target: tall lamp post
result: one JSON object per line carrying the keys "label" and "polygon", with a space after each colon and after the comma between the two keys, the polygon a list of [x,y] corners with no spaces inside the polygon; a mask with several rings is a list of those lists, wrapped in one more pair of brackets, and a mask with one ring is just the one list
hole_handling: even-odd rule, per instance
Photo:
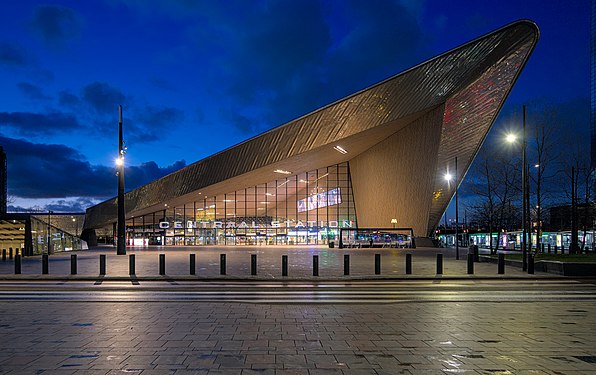
{"label": "tall lamp post", "polygon": [[457,167],[457,157],[455,157],[455,170],[454,172],[455,176],[452,176],[448,171],[445,176],[445,180],[449,183],[453,179],[455,180],[454,185],[455,183],[455,238],[456,256],[456,260],[459,260],[459,245],[458,238],[459,234],[458,221],[458,190]]}
{"label": "tall lamp post", "polygon": [[[527,226],[528,218],[527,214],[528,208],[527,199],[528,195],[527,172],[527,157],[526,153],[527,145],[526,122],[526,107],[524,104],[523,109],[523,123],[521,147],[522,151],[522,239],[521,243],[522,253],[522,267],[523,271],[527,271]],[[517,138],[515,134],[509,134],[505,137],[508,143],[515,143]]]}
{"label": "tall lamp post", "polygon": [[126,255],[125,222],[124,190],[124,156],[126,152],[123,140],[122,119],[122,107],[120,104],[119,109],[119,141],[118,158],[115,160],[118,167],[118,190],[117,207],[118,213],[117,236],[117,255]]}

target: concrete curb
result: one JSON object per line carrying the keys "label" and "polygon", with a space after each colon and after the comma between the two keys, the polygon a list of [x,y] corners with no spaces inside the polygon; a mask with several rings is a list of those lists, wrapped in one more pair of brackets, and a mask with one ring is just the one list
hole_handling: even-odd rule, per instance
{"label": "concrete curb", "polygon": [[[562,261],[543,260],[535,261],[535,272],[541,272],[559,275],[559,276],[572,277],[577,277],[596,278],[596,263],[560,262]],[[522,269],[522,261],[506,259],[504,264]],[[497,263],[498,259],[485,255],[480,255],[480,262]]]}

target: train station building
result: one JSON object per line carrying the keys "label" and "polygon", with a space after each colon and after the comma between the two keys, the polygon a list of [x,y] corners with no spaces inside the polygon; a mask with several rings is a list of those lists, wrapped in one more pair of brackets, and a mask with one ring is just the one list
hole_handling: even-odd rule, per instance
{"label": "train station building", "polygon": [[[455,184],[460,184],[537,42],[540,31],[533,22],[518,21],[440,55],[370,87],[190,165],[178,171],[126,193],[125,197],[127,240],[129,245],[162,245],[325,244],[336,239],[340,228],[376,228],[396,226],[413,228],[415,236],[426,237],[432,234],[455,192]],[[115,238],[118,200],[114,198],[87,209],[84,227],[87,238]],[[443,179],[446,172],[458,176],[450,185]],[[454,158],[458,157],[458,171],[454,170]]]}

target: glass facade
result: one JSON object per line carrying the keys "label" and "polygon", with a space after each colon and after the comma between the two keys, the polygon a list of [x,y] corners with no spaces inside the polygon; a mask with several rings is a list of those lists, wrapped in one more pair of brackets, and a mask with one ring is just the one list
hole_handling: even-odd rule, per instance
{"label": "glass facade", "polygon": [[163,210],[127,220],[127,241],[129,246],[164,245],[186,246],[191,245],[260,245],[325,244],[339,236],[339,228],[347,228],[356,227],[356,216],[348,163],[343,163],[287,177],[281,174],[279,179],[265,183],[214,196],[205,197],[201,200],[174,207],[164,206]]}
{"label": "glass facade", "polygon": [[35,255],[49,252],[48,251],[48,241],[50,245],[50,253],[57,252],[78,250],[82,250],[81,239],[58,228],[34,216],[31,216],[31,230],[33,254]]}
{"label": "glass facade", "polygon": [[[77,223],[82,220],[82,215],[57,215],[50,218],[46,215],[14,214],[8,214],[7,218],[0,220],[0,247],[7,250],[12,249],[21,249],[20,253],[24,255],[37,255],[48,252],[52,253],[65,251],[82,250],[83,244],[80,238],[66,231],[64,227],[68,228],[72,225],[73,233]],[[48,219],[53,220],[48,225]],[[69,225],[62,225],[65,223]]]}

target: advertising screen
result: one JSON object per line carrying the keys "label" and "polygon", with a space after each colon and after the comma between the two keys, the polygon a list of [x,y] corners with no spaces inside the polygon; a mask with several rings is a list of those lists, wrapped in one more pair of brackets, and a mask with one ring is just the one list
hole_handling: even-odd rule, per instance
{"label": "advertising screen", "polygon": [[336,205],[341,203],[341,193],[339,187],[328,191],[316,194],[300,200],[297,202],[298,208],[298,212],[303,212],[325,207],[330,206]]}

